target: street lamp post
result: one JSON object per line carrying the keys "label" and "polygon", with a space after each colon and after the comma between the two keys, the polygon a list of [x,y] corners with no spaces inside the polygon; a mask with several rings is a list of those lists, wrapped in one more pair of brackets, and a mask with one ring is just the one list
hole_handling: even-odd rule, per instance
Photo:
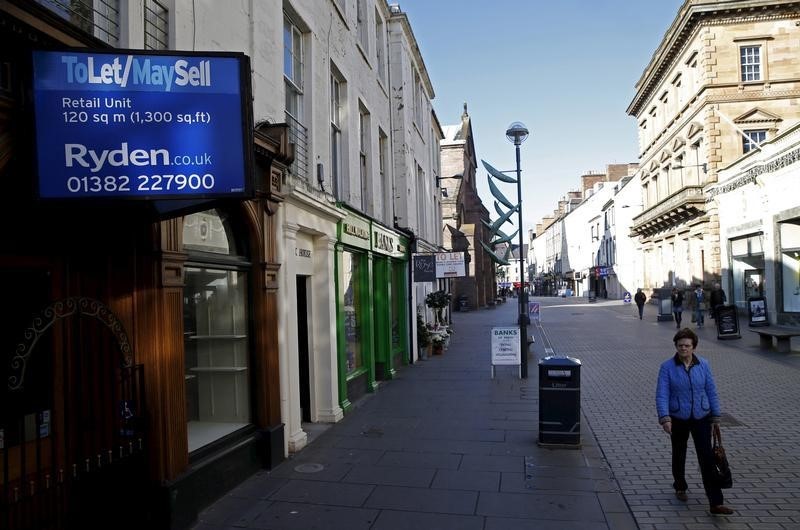
{"label": "street lamp post", "polygon": [[520,374],[521,378],[528,378],[528,351],[527,326],[529,319],[527,312],[527,294],[524,287],[525,283],[524,269],[522,265],[523,251],[522,208],[521,174],[520,157],[520,145],[527,139],[529,132],[525,125],[520,122],[513,122],[506,131],[507,138],[515,145],[518,203],[519,253],[519,274],[520,280],[519,309],[520,343],[521,359]]}

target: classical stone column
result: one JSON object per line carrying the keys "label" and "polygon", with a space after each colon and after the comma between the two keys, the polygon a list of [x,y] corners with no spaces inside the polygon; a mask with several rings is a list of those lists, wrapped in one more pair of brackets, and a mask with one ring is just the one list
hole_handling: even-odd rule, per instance
{"label": "classical stone column", "polygon": [[312,334],[312,379],[314,383],[314,395],[316,399],[316,421],[325,422],[339,422],[343,417],[344,413],[339,403],[337,330],[335,261],[336,255],[336,240],[326,236],[321,236],[314,239],[314,249],[315,255],[311,294],[312,320],[311,324]]}

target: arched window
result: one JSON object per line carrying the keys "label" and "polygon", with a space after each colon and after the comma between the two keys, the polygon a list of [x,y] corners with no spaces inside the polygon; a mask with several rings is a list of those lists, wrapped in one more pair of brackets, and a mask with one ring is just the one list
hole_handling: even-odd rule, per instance
{"label": "arched window", "polygon": [[189,451],[194,451],[251,423],[249,319],[248,272],[250,265],[246,247],[233,237],[236,232],[223,212],[215,209],[184,216],[183,245],[188,257],[185,267],[185,283],[183,301],[185,361],[185,380]]}

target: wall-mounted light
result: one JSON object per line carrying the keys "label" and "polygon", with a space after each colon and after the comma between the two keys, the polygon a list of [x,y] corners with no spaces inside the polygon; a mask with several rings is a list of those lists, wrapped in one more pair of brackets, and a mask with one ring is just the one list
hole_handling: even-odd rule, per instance
{"label": "wall-mounted light", "polygon": [[448,179],[459,180],[463,180],[463,174],[459,173],[452,176],[447,177],[443,177],[437,176],[436,179],[436,185],[440,190],[442,197],[448,197],[447,189],[441,186],[441,181]]}
{"label": "wall-mounted light", "polygon": [[702,168],[703,173],[707,173],[707,166],[708,165],[705,163],[694,165],[680,165],[682,164],[674,165],[669,166],[673,169],[681,169],[694,167],[698,167]]}
{"label": "wall-mounted light", "polygon": [[447,177],[443,177],[437,176],[436,179],[436,183],[437,187],[441,187],[441,181],[446,179],[461,180],[463,179],[463,173],[459,173],[452,176]]}

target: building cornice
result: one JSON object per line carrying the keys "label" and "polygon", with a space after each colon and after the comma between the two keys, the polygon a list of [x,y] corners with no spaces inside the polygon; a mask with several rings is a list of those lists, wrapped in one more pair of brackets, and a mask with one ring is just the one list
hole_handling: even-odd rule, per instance
{"label": "building cornice", "polygon": [[707,26],[726,25],[736,23],[778,20],[797,17],[797,12],[800,2],[793,0],[687,0],[670,26],[636,86],[637,93],[627,109],[629,115],[638,117],[651,99],[655,90],[662,84],[662,80],[700,29]]}

